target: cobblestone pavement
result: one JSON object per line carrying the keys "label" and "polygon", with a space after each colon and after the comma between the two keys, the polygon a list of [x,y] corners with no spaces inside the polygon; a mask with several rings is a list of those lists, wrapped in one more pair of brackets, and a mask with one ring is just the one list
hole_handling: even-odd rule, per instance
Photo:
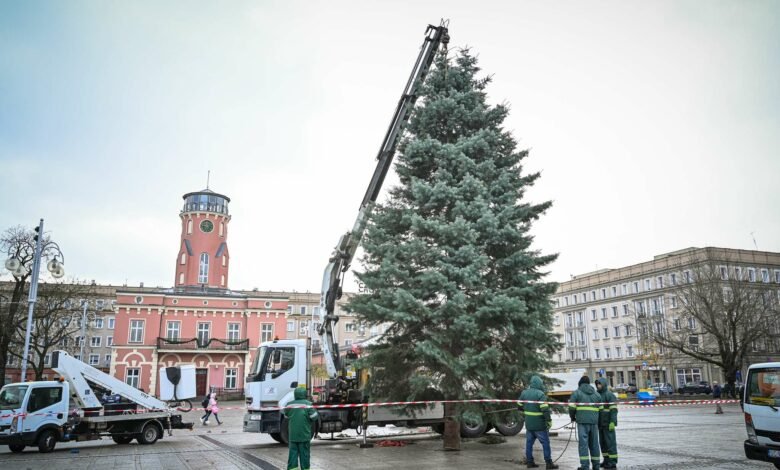
{"label": "cobblestone pavement", "polygon": [[[107,440],[79,443],[60,443],[52,454],[40,454],[33,448],[21,454],[11,454],[5,446],[0,451],[0,468],[19,470],[110,469],[114,470],[145,469],[285,469],[287,450],[265,435],[242,433],[242,403],[223,403],[225,407],[240,408],[221,412],[225,425],[217,426],[213,419],[209,426],[196,425],[195,430],[175,432],[152,446],[117,445]],[[742,449],[745,433],[742,414],[737,405],[724,406],[724,415],[714,415],[714,405],[624,409],[620,411],[618,431],[619,468],[640,470],[737,469],[773,469],[771,464],[746,460]],[[462,452],[444,452],[439,437],[425,429],[388,428],[369,428],[369,436],[374,443],[393,437],[408,442],[405,447],[388,447],[358,448],[356,436],[351,432],[337,440],[317,439],[312,444],[312,468],[325,470],[338,469],[523,469],[524,435],[508,438],[502,443],[488,444],[479,439],[464,441]],[[568,429],[561,429],[552,440],[553,455],[562,469],[575,469],[579,464],[576,442]],[[555,416],[554,427],[564,426],[568,419],[563,416]],[[538,463],[543,461],[538,443],[535,457]],[[197,422],[199,415],[191,411],[189,420]],[[573,439],[566,448],[570,434]]]}

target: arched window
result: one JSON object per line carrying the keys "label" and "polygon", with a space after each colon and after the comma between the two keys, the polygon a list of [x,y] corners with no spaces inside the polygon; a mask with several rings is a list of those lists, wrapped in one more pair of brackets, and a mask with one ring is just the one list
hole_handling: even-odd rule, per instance
{"label": "arched window", "polygon": [[219,229],[219,235],[221,238],[224,234],[224,222],[220,222]]}
{"label": "arched window", "polygon": [[199,274],[198,279],[198,283],[203,284],[208,283],[209,259],[208,253],[202,253],[200,257]]}
{"label": "arched window", "polygon": [[184,252],[182,252],[180,262],[180,264],[184,265],[186,262],[186,253]]}
{"label": "arched window", "polygon": [[189,219],[187,222],[187,234],[192,234],[193,227],[193,223],[192,219]]}
{"label": "arched window", "polygon": [[184,282],[184,273],[179,273],[179,284],[183,284]]}

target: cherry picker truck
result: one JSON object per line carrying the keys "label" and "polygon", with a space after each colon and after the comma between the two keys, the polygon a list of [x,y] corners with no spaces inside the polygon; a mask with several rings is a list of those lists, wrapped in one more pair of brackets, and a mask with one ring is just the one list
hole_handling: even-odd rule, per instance
{"label": "cherry picker truck", "polygon": [[[403,130],[409,120],[422,85],[438,50],[449,43],[448,26],[443,23],[439,26],[428,25],[423,44],[398,104],[377,156],[377,165],[362,201],[352,229],[341,236],[324,272],[320,305],[320,325],[317,331],[322,340],[322,351],[328,376],[323,391],[315,405],[347,405],[342,408],[318,408],[320,418],[314,427],[313,434],[339,432],[345,429],[360,429],[364,432],[368,425],[422,426],[429,425],[443,431],[444,415],[443,406],[436,403],[433,407],[415,411],[411,416],[398,407],[373,406],[365,408],[357,405],[365,402],[361,375],[348,373],[334,340],[333,329],[339,318],[335,311],[336,301],[341,298],[344,275],[348,270],[360,243],[370,214],[391,164]],[[294,389],[300,385],[306,385],[311,390],[311,351],[310,340],[275,340],[260,345],[245,383],[246,411],[243,428],[245,432],[267,433],[278,442],[287,444],[287,422],[281,409],[292,400]],[[461,432],[465,437],[475,437],[485,432],[489,424],[485,418],[476,422],[462,421]],[[493,423],[500,433],[507,435],[516,435],[524,424],[516,419],[514,422]],[[350,350],[345,357],[354,356]]]}
{"label": "cherry picker truck", "polygon": [[[64,351],[55,351],[52,356],[52,369],[59,374],[58,380],[16,383],[5,385],[0,392],[0,445],[7,445],[13,453],[22,452],[26,446],[37,446],[40,452],[52,452],[57,442],[94,440],[109,436],[118,444],[128,444],[135,438],[139,444],[149,445],[164,437],[165,430],[170,436],[173,429],[192,429],[192,423],[184,423],[181,414],[162,401],[73,357]],[[112,410],[101,402],[95,389],[121,396],[120,409]],[[187,387],[194,389],[194,382]]]}

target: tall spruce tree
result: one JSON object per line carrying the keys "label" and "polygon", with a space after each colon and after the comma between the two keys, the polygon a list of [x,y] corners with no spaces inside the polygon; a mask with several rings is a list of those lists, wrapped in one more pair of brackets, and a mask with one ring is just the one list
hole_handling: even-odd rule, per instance
{"label": "tall spruce tree", "polygon": [[437,388],[447,400],[474,397],[514,397],[524,374],[540,371],[548,365],[558,342],[552,331],[551,296],[557,285],[543,280],[544,270],[558,255],[543,255],[532,248],[531,224],[551,206],[551,202],[532,204],[524,200],[524,191],[538,179],[539,173],[523,175],[521,164],[528,151],[517,149],[517,141],[501,126],[508,113],[507,106],[486,104],[486,89],[491,77],[479,78],[476,57],[464,50],[451,60],[441,53],[421,90],[421,95],[399,148],[396,169],[401,184],[391,189],[388,201],[375,207],[363,243],[363,273],[356,274],[370,292],[353,298],[346,307],[367,325],[390,324],[383,341],[369,350],[362,363],[373,371],[368,389],[373,401],[417,399]]}

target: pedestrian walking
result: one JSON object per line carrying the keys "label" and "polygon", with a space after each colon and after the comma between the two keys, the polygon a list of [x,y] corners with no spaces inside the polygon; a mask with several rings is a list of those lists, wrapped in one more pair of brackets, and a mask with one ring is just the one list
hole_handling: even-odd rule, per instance
{"label": "pedestrian walking", "polygon": [[[721,398],[722,394],[722,389],[718,382],[714,381],[713,383],[712,392],[713,399],[717,400]],[[723,414],[723,411],[720,404],[716,402],[716,409],[715,414]]]}
{"label": "pedestrian walking", "polygon": [[525,417],[526,437],[526,462],[527,468],[536,468],[540,466],[535,463],[533,455],[533,447],[536,440],[538,439],[542,447],[544,459],[546,463],[546,469],[558,469],[559,467],[553,462],[551,452],[549,436],[548,432],[552,424],[550,409],[548,403],[524,403],[524,401],[547,401],[547,397],[545,393],[545,388],[541,378],[535,375],[531,378],[529,387],[524,390],[520,396],[520,410],[524,412]]}
{"label": "pedestrian walking", "polygon": [[212,392],[209,397],[209,402],[207,407],[207,411],[202,420],[203,425],[207,425],[208,421],[209,415],[213,415],[219,425],[223,424],[222,423],[219,418],[218,414],[219,412],[219,408],[216,393]]}
{"label": "pedestrian walking", "polygon": [[600,448],[603,458],[602,467],[605,469],[613,469],[617,468],[618,455],[617,450],[616,433],[618,409],[616,396],[609,389],[607,380],[603,377],[596,380],[597,391],[600,393],[603,408],[600,413],[599,424],[598,423]]}
{"label": "pedestrian walking", "polygon": [[299,387],[294,390],[294,400],[286,404],[293,407],[283,410],[288,420],[288,470],[310,470],[310,443],[312,436],[312,423],[319,418],[316,409],[312,408],[312,403],[306,399],[306,392],[305,388]]}
{"label": "pedestrian walking", "polygon": [[212,393],[207,393],[203,399],[201,403],[202,406],[205,412],[201,419],[200,418],[202,425],[206,425],[207,423],[208,418],[210,417],[211,413],[209,405],[211,394]]}
{"label": "pedestrian walking", "polygon": [[600,454],[598,434],[598,423],[602,406],[599,405],[601,398],[597,392],[590,384],[590,380],[587,376],[583,376],[578,383],[578,388],[572,395],[569,401],[569,412],[571,419],[577,423],[578,441],[578,449],[580,460],[580,466],[577,470],[587,470],[592,466],[592,470],[599,470],[600,462]]}

